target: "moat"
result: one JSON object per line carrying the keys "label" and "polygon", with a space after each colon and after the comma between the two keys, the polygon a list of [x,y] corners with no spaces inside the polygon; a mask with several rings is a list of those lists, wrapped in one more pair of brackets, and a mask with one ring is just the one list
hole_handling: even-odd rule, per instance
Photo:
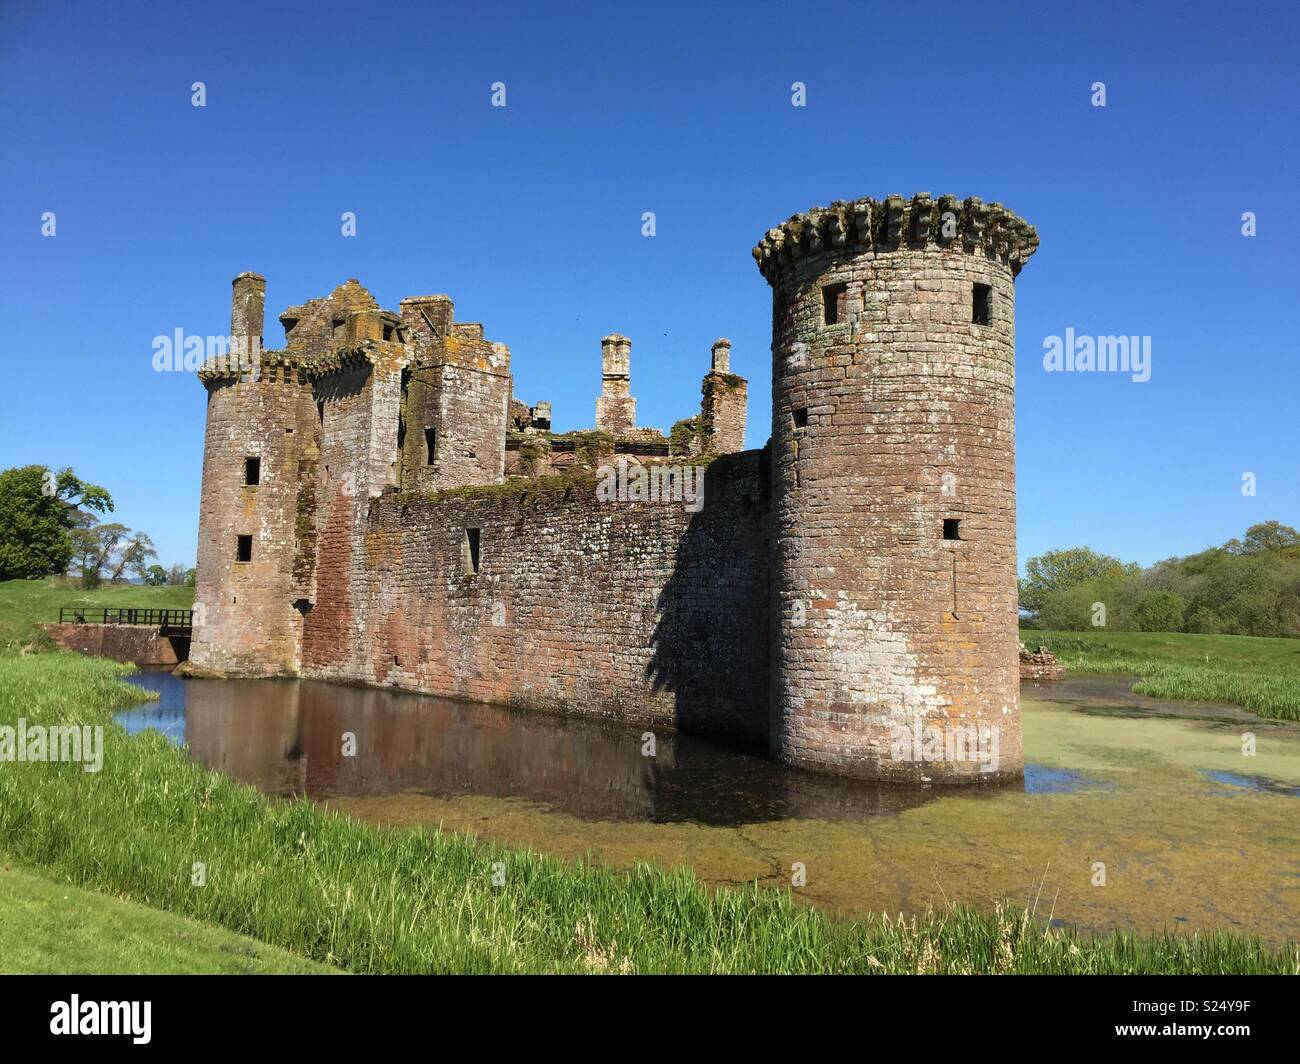
{"label": "moat", "polygon": [[[708,884],[762,883],[786,887],[795,861],[806,868],[807,884],[794,892],[804,902],[848,913],[876,910],[913,912],[948,899],[987,909],[999,895],[1036,907],[1041,916],[1087,931],[1229,930],[1277,942],[1300,938],[1300,804],[1300,724],[1265,720],[1231,707],[1150,699],[1131,694],[1126,677],[1082,678],[1022,691],[1026,773],[1023,784],[948,789],[862,783],[802,772],[688,736],[658,735],[650,757],[641,730],[395,692],[306,681],[180,679],[165,673],[141,673],[130,680],[161,695],[117,715],[129,732],[156,728],[204,764],[279,797],[303,795],[372,824],[459,831],[569,858],[590,853],[619,868],[641,861],[690,866]],[[1256,734],[1256,756],[1242,756],[1242,732]]]}

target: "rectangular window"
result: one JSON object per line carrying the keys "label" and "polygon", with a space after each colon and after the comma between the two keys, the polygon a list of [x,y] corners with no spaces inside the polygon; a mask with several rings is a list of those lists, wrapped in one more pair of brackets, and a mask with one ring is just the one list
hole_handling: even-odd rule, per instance
{"label": "rectangular window", "polygon": [[972,320],[973,324],[987,325],[991,323],[992,291],[990,286],[977,283],[973,285],[972,298]]}
{"label": "rectangular window", "polygon": [[822,291],[823,295],[824,325],[834,325],[844,321],[846,316],[845,307],[847,292],[847,283],[824,285]]}
{"label": "rectangular window", "polygon": [[792,411],[792,418],[793,426],[796,431],[806,429],[808,422],[808,412],[807,408],[797,408]]}
{"label": "rectangular window", "polygon": [[251,456],[245,458],[245,485],[250,486],[257,486],[260,482],[260,458]]}
{"label": "rectangular window", "polygon": [[325,402],[321,400],[317,402],[318,423],[323,425]]}
{"label": "rectangular window", "polygon": [[463,550],[464,575],[469,576],[478,575],[480,567],[480,528],[466,528]]}
{"label": "rectangular window", "polygon": [[946,540],[960,540],[960,520],[950,518],[943,521],[943,538]]}
{"label": "rectangular window", "polygon": [[425,427],[424,433],[426,448],[426,465],[432,465],[435,463],[436,451],[436,429],[429,427]]}
{"label": "rectangular window", "polygon": [[252,557],[252,535],[237,535],[237,550],[236,561],[241,562],[250,562]]}

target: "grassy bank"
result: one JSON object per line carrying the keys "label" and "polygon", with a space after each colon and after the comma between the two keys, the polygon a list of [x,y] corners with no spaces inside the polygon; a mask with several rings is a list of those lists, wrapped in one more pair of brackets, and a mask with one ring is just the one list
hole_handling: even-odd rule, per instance
{"label": "grassy bank", "polygon": [[[990,917],[957,908],[906,922],[882,919],[850,923],[795,905],[785,893],[769,890],[705,890],[690,873],[640,867],[625,876],[589,862],[566,863],[436,832],[385,831],[351,822],[305,802],[271,803],[255,791],[196,765],[158,736],[148,733],[132,738],[109,726],[102,772],[91,774],[74,764],[0,764],[0,849],[56,878],[195,919],[355,972],[1284,972],[1297,966],[1295,950],[1270,951],[1246,939],[1230,936],[1084,939],[1043,928],[1023,912],[1004,907]],[[106,662],[60,654],[0,658],[0,722],[109,724],[111,708],[139,696],[116,679],[121,668]],[[196,861],[206,868],[206,886],[191,885]]]}
{"label": "grassy bank", "polygon": [[337,970],[229,931],[157,909],[54,881],[0,859],[0,972],[7,974],[54,974],[74,972],[80,974],[246,974],[333,973]]}
{"label": "grassy bank", "polygon": [[1300,721],[1300,640],[1241,636],[1102,631],[1070,632],[1025,630],[1021,635],[1027,646],[1047,645],[1068,669],[1075,672],[1132,673],[1140,678],[1134,689],[1140,693],[1162,698],[1232,702],[1267,717]]}
{"label": "grassy bank", "polygon": [[37,635],[32,625],[43,622],[52,623],[58,621],[60,607],[98,608],[102,607],[191,608],[194,588],[182,586],[171,587],[115,586],[90,590],[77,587],[75,583],[60,577],[47,577],[39,580],[18,580],[0,581],[0,650],[11,649],[30,642]]}

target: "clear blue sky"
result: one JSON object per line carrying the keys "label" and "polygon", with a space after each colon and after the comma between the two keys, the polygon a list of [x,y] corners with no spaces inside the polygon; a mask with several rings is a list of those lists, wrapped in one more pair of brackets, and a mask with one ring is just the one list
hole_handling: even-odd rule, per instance
{"label": "clear blue sky", "polygon": [[[268,277],[267,344],[279,346],[278,312],[356,276],[390,309],[405,295],[449,292],[462,319],[511,345],[517,397],[552,400],[557,428],[588,427],[594,419],[600,336],[618,330],[632,336],[633,387],[641,423],[662,428],[695,411],[712,339],[733,339],[733,370],[750,379],[749,446],[769,436],[769,293],[748,252],[768,226],[830,199],[930,191],[1002,201],[1038,227],[1043,246],[1018,279],[1018,459],[1020,557],[1078,543],[1144,563],[1221,542],[1266,517],[1300,525],[1297,215],[1297,16],[1294,4],[1001,4],[680,4],[661,7],[605,4],[65,3],[10,1],[0,5],[0,332],[4,363],[0,465],[69,465],[116,496],[118,519],[152,534],[164,563],[194,560],[205,392],[191,375],[152,371],[153,336],[228,332],[230,278],[250,268]],[[1152,336],[1152,379],[1043,372],[1043,337],[1075,332]],[[1240,235],[1242,212],[1257,212],[1258,237]],[[357,212],[358,236],[340,236],[342,212]],[[641,212],[657,213],[658,235],[641,237]],[[507,108],[489,106],[494,81],[507,84]],[[807,83],[807,107],[790,106],[792,82]],[[1092,82],[1106,82],[1107,107],[1090,106]],[[191,107],[192,82],[206,82],[207,107]],[[56,212],[57,237],[41,237],[42,212]],[[1244,471],[1258,475],[1258,496],[1241,496]]]}

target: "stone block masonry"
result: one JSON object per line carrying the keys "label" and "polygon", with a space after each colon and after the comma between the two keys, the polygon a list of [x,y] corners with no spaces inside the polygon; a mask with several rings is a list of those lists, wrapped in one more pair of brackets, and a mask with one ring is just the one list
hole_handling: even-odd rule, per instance
{"label": "stone block masonry", "polygon": [[157,627],[139,625],[59,623],[37,625],[59,646],[88,656],[105,657],[142,666],[168,667],[175,666],[186,658],[190,640],[183,637],[162,635]]}
{"label": "stone block masonry", "polygon": [[[393,494],[374,501],[363,536],[340,542],[337,556],[322,554],[321,565],[351,574],[346,586],[331,582],[307,617],[305,675],[402,687],[456,698],[614,720],[668,730],[679,728],[753,749],[766,749],[766,640],[762,637],[769,593],[766,557],[767,488],[763,453],[749,452],[715,460],[705,472],[705,506],[693,513],[682,502],[600,502],[595,476],[512,482],[493,489],[471,488],[428,496]],[[339,618],[363,618],[360,635]]]}
{"label": "stone block masonry", "polygon": [[[1038,244],[1034,230],[1000,205],[924,195],[834,204],[793,217],[763,237],[753,254],[773,290],[773,426],[768,446],[745,452],[747,381],[731,373],[730,341],[714,342],[697,413],[676,423],[670,436],[636,425],[628,336],[603,337],[595,432],[552,436],[550,403],[529,406],[513,397],[509,348],[486,339],[481,324],[456,322],[449,296],[412,296],[386,312],[356,280],[283,313],[285,349],[261,352],[256,368],[212,364],[199,373],[209,392],[196,597],[206,622],[196,627],[190,662],[195,670],[236,675],[297,674],[701,734],[809,769],[883,780],[959,782],[1021,773],[1014,524],[1014,277]],[[597,465],[626,468],[687,463],[705,468],[703,505],[601,499]],[[899,732],[973,735],[981,747],[995,731],[999,763],[907,758]],[[231,334],[261,337],[264,281],[254,273],[235,278]]]}

